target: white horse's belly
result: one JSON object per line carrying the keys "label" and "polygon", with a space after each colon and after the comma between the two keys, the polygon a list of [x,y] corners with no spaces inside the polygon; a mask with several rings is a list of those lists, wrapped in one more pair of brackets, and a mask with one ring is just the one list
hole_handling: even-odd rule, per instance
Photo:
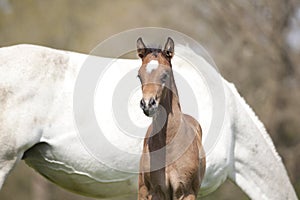
{"label": "white horse's belly", "polygon": [[64,139],[68,141],[73,141],[67,144],[63,143],[51,143],[50,139],[50,144],[42,143],[36,145],[25,153],[24,158],[26,163],[48,179],[53,182],[71,191],[88,196],[98,197],[98,198],[122,196],[123,200],[128,195],[132,197],[136,194],[137,182],[137,178],[136,174],[130,174],[114,170],[99,162],[86,151],[76,136],[75,132],[69,132]]}

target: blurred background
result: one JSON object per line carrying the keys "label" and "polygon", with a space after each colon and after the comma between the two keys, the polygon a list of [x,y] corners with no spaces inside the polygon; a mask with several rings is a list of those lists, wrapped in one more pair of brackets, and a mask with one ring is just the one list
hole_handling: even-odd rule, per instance
{"label": "blurred background", "polygon": [[[65,50],[88,53],[100,42],[112,35],[125,30],[138,27],[153,26],[169,28],[182,32],[195,39],[206,48],[216,63],[224,77],[235,84],[241,94],[255,111],[266,127],[272,138],[279,153],[282,157],[292,183],[300,197],[300,0],[233,0],[229,1],[185,0],[146,1],[134,0],[129,1],[89,0],[0,0],[0,47],[23,43],[42,45]],[[8,178],[0,194],[0,200],[93,200],[66,191],[45,180],[26,165],[22,161]],[[239,188],[228,180],[215,193],[202,199],[208,200],[213,199],[248,199]]]}

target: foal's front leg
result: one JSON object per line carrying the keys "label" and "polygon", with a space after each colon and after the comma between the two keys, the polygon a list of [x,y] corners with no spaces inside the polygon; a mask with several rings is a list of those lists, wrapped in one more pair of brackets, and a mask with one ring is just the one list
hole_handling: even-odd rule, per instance
{"label": "foal's front leg", "polygon": [[200,181],[197,175],[200,172],[197,172],[193,180],[189,181],[186,182],[181,180],[182,181],[177,180],[173,186],[173,191],[172,200],[195,200],[197,199],[197,195],[200,187]]}
{"label": "foal's front leg", "polygon": [[138,200],[147,200],[151,199],[149,197],[149,192],[144,181],[144,177],[143,177],[142,173],[139,173],[138,183],[139,187],[138,194]]}
{"label": "foal's front leg", "polygon": [[174,194],[173,193],[173,197],[172,200],[196,200],[197,199],[197,195],[193,194],[183,195],[185,194],[180,195],[180,196],[177,194],[178,195]]}
{"label": "foal's front leg", "polygon": [[179,197],[173,196],[172,200],[196,200],[196,195],[194,194],[190,194],[186,196],[184,195],[183,195]]}

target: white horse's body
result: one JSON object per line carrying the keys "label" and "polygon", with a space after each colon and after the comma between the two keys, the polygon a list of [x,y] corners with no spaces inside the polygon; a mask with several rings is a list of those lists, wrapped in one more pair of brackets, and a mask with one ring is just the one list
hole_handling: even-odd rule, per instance
{"label": "white horse's body", "polygon": [[[41,174],[53,182],[71,191],[85,195],[101,198],[120,199],[134,199],[137,191],[137,174],[114,170],[98,161],[92,156],[82,144],[77,132],[73,114],[73,88],[80,69],[88,55],[50,49],[43,47],[28,45],[19,45],[0,49],[0,189],[8,173],[22,157],[32,167]],[[207,194],[212,192],[228,178],[232,179],[251,199],[268,199],[277,200],[288,199],[293,200],[297,197],[288,177],[284,166],[263,126],[252,111],[240,96],[233,85],[222,79],[225,91],[226,109],[223,125],[218,139],[214,147],[207,156],[207,167],[205,177],[201,187],[201,194]],[[211,116],[212,103],[204,96],[209,96],[207,89],[203,88],[203,80],[198,80],[194,82],[199,84],[199,95],[203,97],[203,101],[198,102],[205,113],[198,119],[205,133],[209,129],[210,123],[206,118]],[[121,74],[139,66],[139,60],[120,60],[113,63],[112,68],[118,68]],[[111,131],[112,143],[122,145],[130,151],[131,147],[141,149],[142,145],[142,139],[130,140],[119,140]],[[127,166],[136,161],[128,159],[122,155],[115,155],[108,151],[106,155],[110,155],[121,165]],[[181,62],[174,61],[173,65],[179,72],[188,73],[189,69],[180,68]],[[89,120],[82,117],[82,123],[87,125]],[[142,115],[142,111],[132,108],[138,115]],[[99,57],[94,59],[100,61],[105,58]],[[118,76],[111,81],[118,80]],[[108,122],[107,129],[111,126]],[[101,121],[101,115],[97,118]],[[102,111],[97,109],[96,113]]]}

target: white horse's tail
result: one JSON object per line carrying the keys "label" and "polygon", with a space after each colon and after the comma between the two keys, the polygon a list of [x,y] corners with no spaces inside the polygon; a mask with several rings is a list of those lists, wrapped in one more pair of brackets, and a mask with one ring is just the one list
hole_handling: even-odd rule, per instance
{"label": "white horse's tail", "polygon": [[285,168],[280,157],[276,151],[273,142],[262,124],[253,111],[239,94],[233,84],[229,84],[225,79],[224,81],[230,93],[229,97],[231,108],[232,127],[234,134],[234,148],[232,154],[233,162],[232,170],[229,176],[251,199],[285,200],[294,200],[298,199],[288,176]]}

